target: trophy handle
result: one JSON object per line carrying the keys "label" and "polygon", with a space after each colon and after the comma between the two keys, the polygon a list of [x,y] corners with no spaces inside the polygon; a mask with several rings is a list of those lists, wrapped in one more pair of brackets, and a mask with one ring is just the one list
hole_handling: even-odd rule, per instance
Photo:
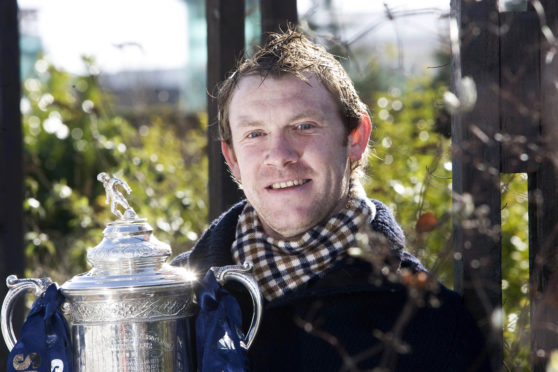
{"label": "trophy handle", "polygon": [[34,278],[26,279],[19,279],[14,275],[7,276],[6,283],[9,289],[9,290],[3,302],[1,312],[1,329],[5,343],[11,352],[17,341],[13,328],[12,319],[13,311],[16,300],[22,295],[32,290],[37,297],[41,296],[52,282],[50,278],[42,278],[38,279]]}
{"label": "trophy handle", "polygon": [[251,324],[246,336],[246,349],[249,349],[253,342],[261,322],[262,312],[263,307],[262,302],[262,297],[257,284],[251,275],[247,274],[252,270],[253,266],[252,263],[246,262],[242,265],[232,265],[220,267],[213,267],[209,270],[212,270],[218,283],[223,286],[228,280],[233,280],[239,282],[245,286],[251,295],[254,312],[252,316]]}

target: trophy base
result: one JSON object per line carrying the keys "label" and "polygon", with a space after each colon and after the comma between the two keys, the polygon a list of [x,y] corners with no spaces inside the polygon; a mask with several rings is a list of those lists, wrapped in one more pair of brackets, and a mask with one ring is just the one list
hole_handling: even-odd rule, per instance
{"label": "trophy base", "polygon": [[193,326],[191,318],[184,318],[160,321],[116,323],[72,326],[72,337],[75,350],[80,350],[79,355],[74,355],[74,367],[76,372],[96,372],[100,371],[109,372],[194,372],[196,363],[195,359],[196,353],[192,340],[194,336],[192,331]]}

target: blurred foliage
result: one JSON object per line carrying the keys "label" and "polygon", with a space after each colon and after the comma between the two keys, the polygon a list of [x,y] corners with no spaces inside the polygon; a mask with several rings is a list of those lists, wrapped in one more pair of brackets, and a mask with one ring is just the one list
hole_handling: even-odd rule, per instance
{"label": "blurred foliage", "polygon": [[111,98],[98,84],[98,71],[93,60],[84,58],[88,73],[83,76],[74,76],[56,68],[42,58],[36,62],[34,75],[23,82],[24,92],[22,102],[24,142],[25,201],[26,231],[25,237],[26,275],[30,277],[50,276],[60,284],[74,275],[88,270],[86,260],[87,248],[96,246],[102,239],[102,232],[106,224],[117,218],[110,213],[102,184],[96,180],[97,174],[103,171],[125,180],[133,190],[127,199],[140,217],[146,218],[153,227],[158,238],[171,244],[174,256],[190,248],[206,225],[207,211],[207,199],[206,114],[189,118],[186,123],[178,121],[176,117],[161,112],[145,117],[145,123],[134,125],[127,119],[114,112]]}
{"label": "blurred foliage", "polygon": [[502,179],[502,208],[501,212],[502,222],[502,279],[505,352],[505,362],[510,371],[531,371],[529,364],[530,340],[529,329],[530,318],[529,283],[529,254],[527,174],[503,174]]}
{"label": "blurred foliage", "polygon": [[369,196],[382,200],[393,210],[402,226],[406,236],[408,249],[422,261],[424,265],[434,271],[441,281],[450,286],[452,281],[451,232],[451,169],[450,140],[434,131],[436,111],[440,109],[439,102],[445,88],[443,84],[434,85],[430,77],[422,77],[409,80],[404,90],[394,88],[387,92],[376,92],[370,99],[370,107],[373,113],[373,151],[368,164],[366,187]]}
{"label": "blurred foliage", "polygon": [[[439,122],[449,120],[442,105],[442,95],[447,89],[447,83],[438,77],[416,77],[408,80],[404,89],[392,88],[385,92],[370,91],[363,95],[372,111],[374,124],[371,153],[366,174],[365,187],[369,196],[383,201],[393,210],[404,231],[407,241],[407,249],[421,260],[423,264],[447,286],[453,288],[453,246],[452,227],[454,211],[452,207],[452,177],[451,140],[447,135],[447,123],[441,131]],[[502,220],[503,322],[505,341],[505,361],[510,370],[529,370],[529,314],[528,283],[529,273],[527,179],[525,174],[502,175],[501,185],[502,197]]]}

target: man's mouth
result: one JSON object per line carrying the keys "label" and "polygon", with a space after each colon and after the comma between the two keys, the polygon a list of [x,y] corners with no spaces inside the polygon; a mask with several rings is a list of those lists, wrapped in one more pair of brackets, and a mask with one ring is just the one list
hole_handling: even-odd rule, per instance
{"label": "man's mouth", "polygon": [[275,190],[288,188],[302,185],[310,181],[309,179],[300,179],[296,180],[292,180],[284,182],[275,183],[269,186],[268,185],[268,189]]}

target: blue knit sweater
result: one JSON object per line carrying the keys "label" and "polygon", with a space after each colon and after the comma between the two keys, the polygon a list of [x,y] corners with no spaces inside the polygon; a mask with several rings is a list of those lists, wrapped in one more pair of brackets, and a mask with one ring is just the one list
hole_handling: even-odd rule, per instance
{"label": "blue knit sweater", "polygon": [[[385,371],[489,371],[485,342],[475,322],[462,304],[460,296],[440,284],[413,292],[399,280],[390,280],[376,270],[370,262],[356,258],[347,258],[334,266],[319,277],[293,292],[265,303],[262,323],[253,345],[249,351],[253,371],[351,371],[383,367]],[[175,258],[172,265],[187,265],[203,275],[210,267],[234,264],[230,247],[234,239],[238,218],[245,204],[243,200],[212,223],[192,250]],[[371,230],[381,235],[388,242],[392,256],[390,262],[415,274],[426,270],[417,259],[404,250],[404,235],[389,209],[383,203],[373,200],[377,210],[375,217],[369,223]],[[237,297],[243,311],[245,325],[249,324],[251,309],[250,297],[233,283],[229,290]]]}

